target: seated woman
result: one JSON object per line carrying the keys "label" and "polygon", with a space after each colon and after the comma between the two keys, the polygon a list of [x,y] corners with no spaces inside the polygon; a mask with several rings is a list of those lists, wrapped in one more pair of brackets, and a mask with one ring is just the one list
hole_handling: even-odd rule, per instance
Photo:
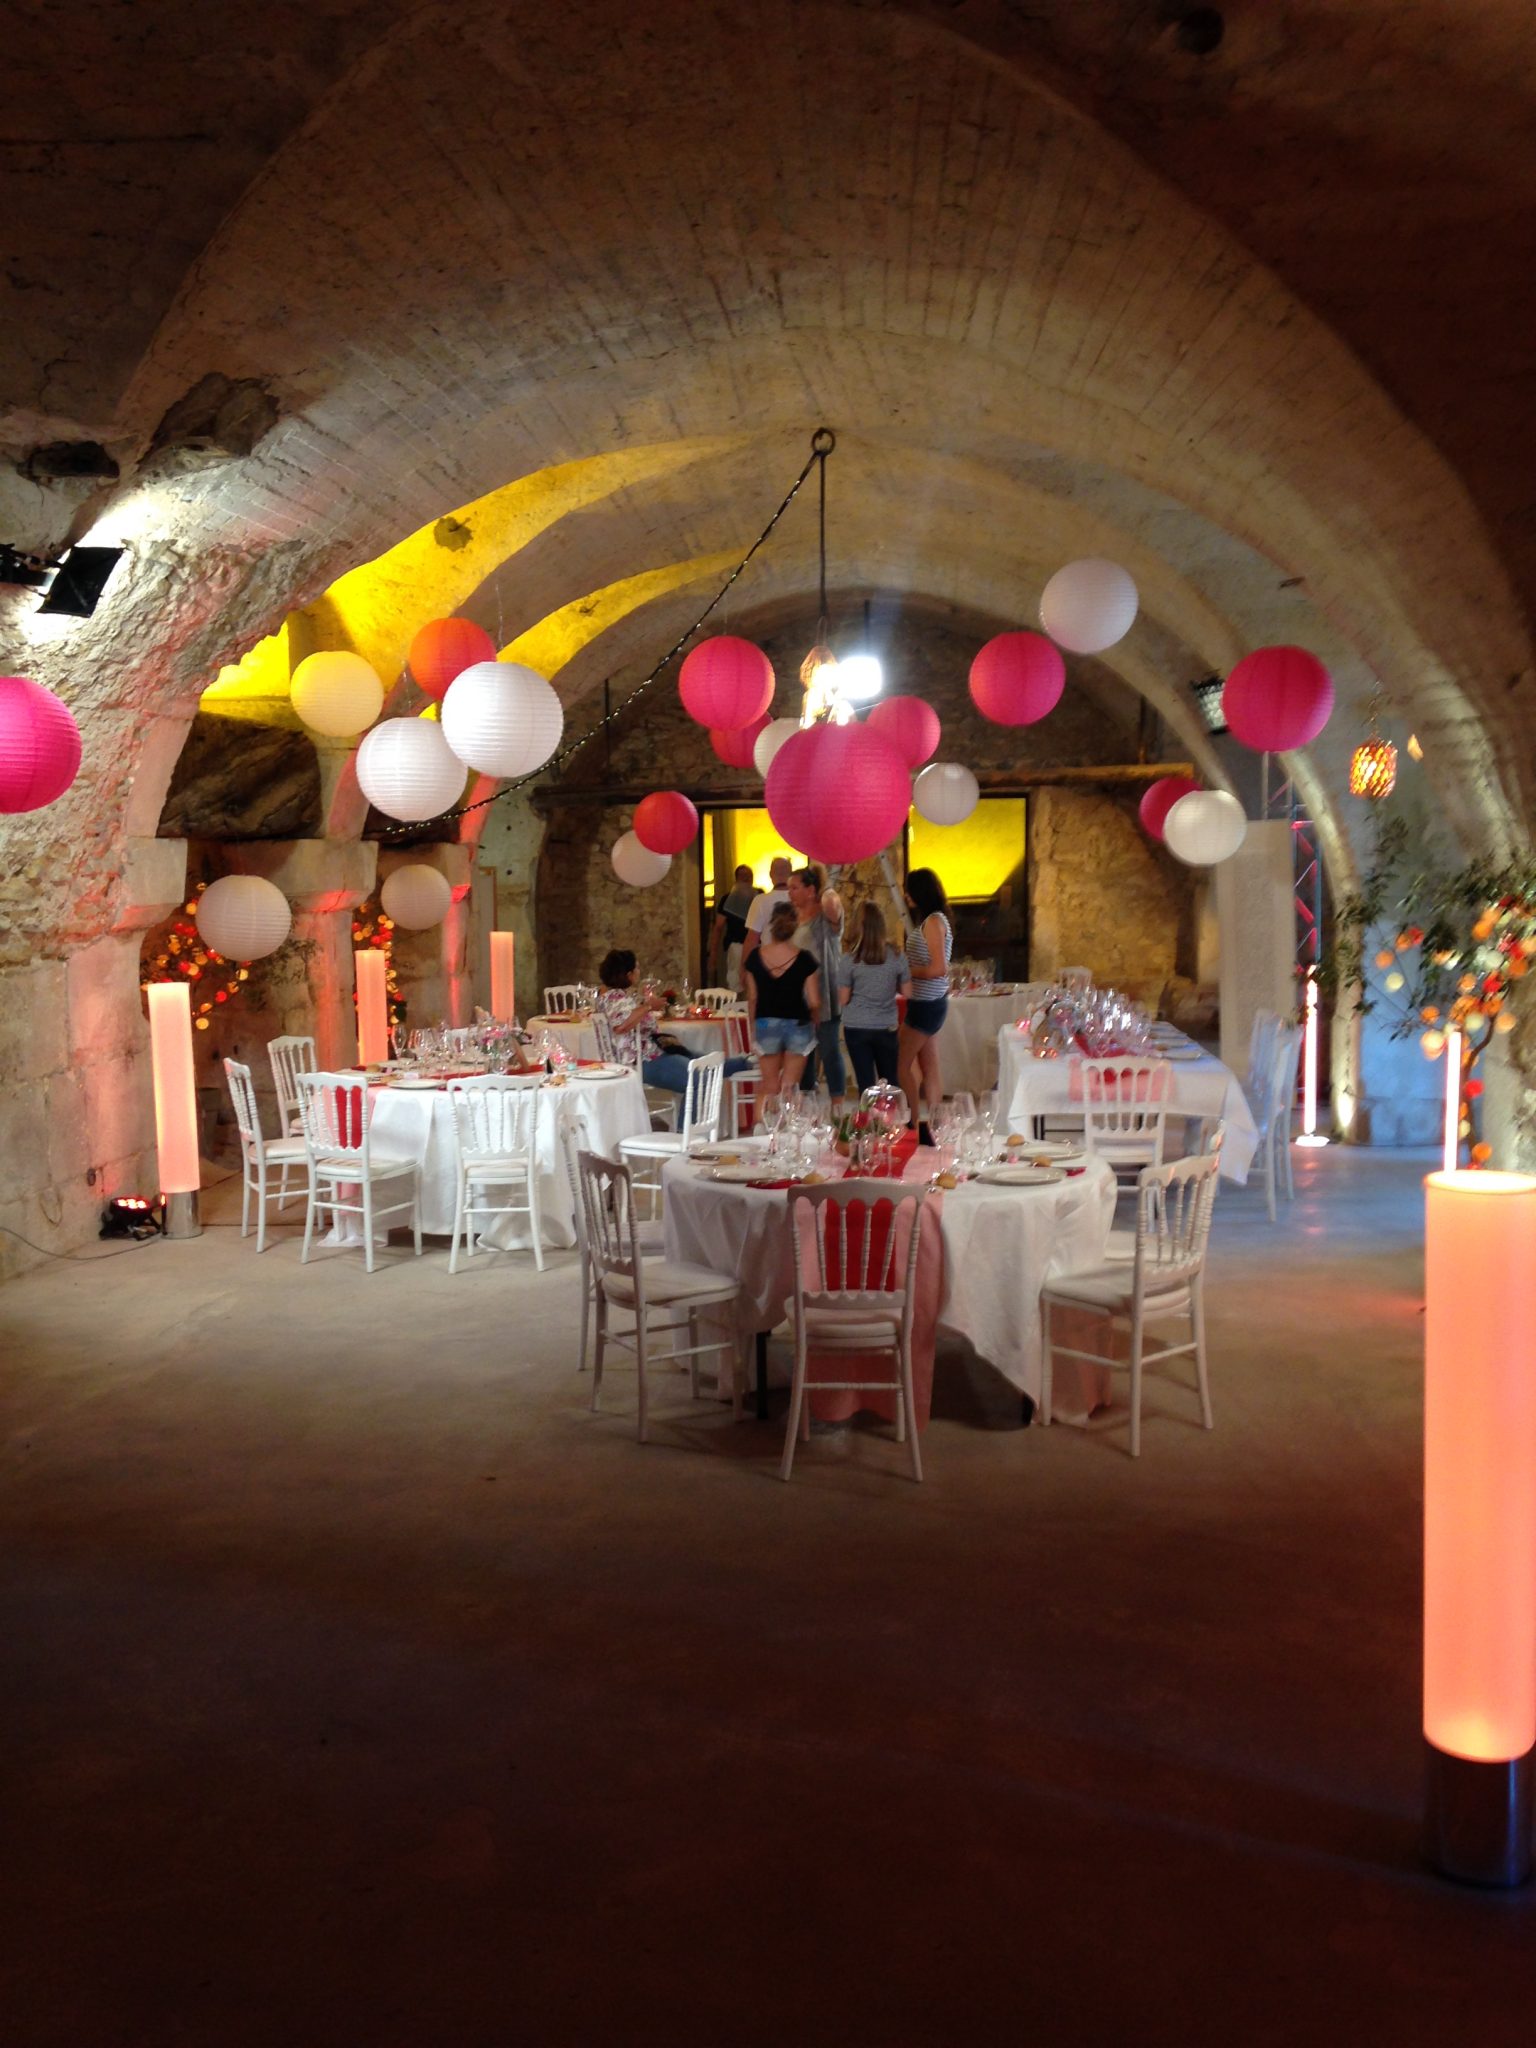
{"label": "seated woman", "polygon": [[763,942],[742,964],[749,1011],[762,1079],[761,1094],[764,1099],[797,1085],[815,1041],[815,1026],[822,1002],[816,957],[796,945],[797,912],[786,904],[773,910]]}
{"label": "seated woman", "polygon": [[[638,1042],[641,1076],[646,1085],[682,1094],[686,1091],[688,1067],[693,1056],[685,1051],[663,1051],[654,1027],[655,1018],[667,1008],[662,997],[634,993],[638,967],[634,951],[614,948],[606,954],[598,970],[602,990],[600,1001],[612,1024],[619,1058],[633,1066]],[[724,1065],[727,1077],[750,1066],[750,1061],[743,1057],[729,1057]]]}
{"label": "seated woman", "polygon": [[839,973],[840,985],[847,991],[843,1011],[844,1036],[860,1093],[872,1085],[876,1077],[900,1088],[897,995],[911,990],[906,958],[888,941],[883,913],[875,901],[866,901],[856,919],[852,949],[843,953]]}

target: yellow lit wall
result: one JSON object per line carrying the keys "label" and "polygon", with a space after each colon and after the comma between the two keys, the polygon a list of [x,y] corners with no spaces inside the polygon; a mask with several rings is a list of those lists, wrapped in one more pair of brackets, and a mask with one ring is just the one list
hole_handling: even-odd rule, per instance
{"label": "yellow lit wall", "polygon": [[760,887],[766,887],[770,862],[777,856],[786,855],[796,866],[805,864],[805,855],[787,846],[764,809],[742,808],[714,814],[720,838],[713,840],[716,876],[729,877],[737,864],[745,863],[752,867],[755,879]]}
{"label": "yellow lit wall", "polygon": [[909,815],[908,868],[932,867],[943,883],[948,897],[958,901],[990,898],[1022,868],[1025,851],[1025,799],[1021,797],[983,798],[969,818],[956,825],[940,828],[913,811]]}

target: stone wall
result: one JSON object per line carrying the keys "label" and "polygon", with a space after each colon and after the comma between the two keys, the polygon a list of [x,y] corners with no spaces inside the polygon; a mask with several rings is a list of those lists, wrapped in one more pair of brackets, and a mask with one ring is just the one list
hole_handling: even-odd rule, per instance
{"label": "stone wall", "polygon": [[1028,866],[1031,910],[1031,979],[1048,979],[1065,965],[1089,965],[1099,983],[1117,986],[1141,1000],[1156,1004],[1170,978],[1181,969],[1179,941],[1192,890],[1191,873],[1149,842],[1139,827],[1133,799],[1059,788],[1037,791],[1030,809]]}
{"label": "stone wall", "polygon": [[[699,977],[698,845],[677,858],[661,884],[638,890],[618,882],[610,863],[611,844],[631,825],[634,798],[650,787],[678,787],[692,796],[761,804],[761,784],[755,773],[726,767],[714,755],[706,733],[683,713],[671,677],[655,685],[629,715],[581,751],[563,778],[535,798],[548,817],[536,868],[537,984],[591,978],[609,945],[630,946],[647,972],[668,981]],[[1149,845],[1135,820],[1136,784],[1124,796],[1096,788],[1038,788],[1030,805],[1031,974],[1083,959],[1101,976],[1155,997],[1179,967],[1192,974],[1196,883],[1192,873]],[[1052,715],[1034,728],[1005,730],[977,714],[965,686],[970,662],[987,631],[916,611],[880,621],[877,631],[889,693],[916,693],[934,705],[945,727],[939,754],[1018,787],[1054,770],[1135,760],[1138,716],[1128,691],[1084,662],[1075,665],[1072,685]],[[812,634],[806,625],[761,638],[779,678],[772,715],[792,716],[799,703],[798,665]],[[851,883],[850,897],[885,892],[877,863]],[[492,821],[481,854],[495,863],[505,829]],[[520,959],[520,996],[538,1002],[537,987],[524,983]]]}

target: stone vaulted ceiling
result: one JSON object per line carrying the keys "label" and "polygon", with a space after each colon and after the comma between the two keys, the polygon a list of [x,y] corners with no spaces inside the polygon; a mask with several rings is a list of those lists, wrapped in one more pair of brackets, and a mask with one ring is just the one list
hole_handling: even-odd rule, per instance
{"label": "stone vaulted ceiling", "polygon": [[[87,728],[86,770],[69,801],[7,829],[0,881],[26,944],[91,924],[124,832],[151,830],[185,724],[211,675],[346,572],[457,508],[526,479],[505,547],[452,600],[511,639],[584,605],[595,624],[555,677],[568,699],[649,664],[774,505],[820,420],[836,426],[834,551],[840,588],[911,591],[978,619],[1028,620],[1045,575],[1072,552],[1115,552],[1137,573],[1145,615],[1114,665],[1156,702],[1267,638],[1315,645],[1357,705],[1377,682],[1423,740],[1440,795],[1475,844],[1520,839],[1531,792],[1531,357],[1536,157],[1530,146],[1536,30],[1524,5],[1236,0],[1212,54],[1180,48],[1174,8],[1105,0],[1039,5],[660,0],[644,9],[333,1],[267,8],[86,3],[6,10],[4,317],[0,322],[0,540],[40,549],[98,526],[131,551],[96,618],[50,636],[26,600],[0,593],[3,663],[61,686]],[[781,608],[814,587],[813,522],[788,520],[742,603]],[[97,442],[120,480],[62,477],[50,444]],[[1305,766],[1323,798],[1338,783],[1343,733]]]}

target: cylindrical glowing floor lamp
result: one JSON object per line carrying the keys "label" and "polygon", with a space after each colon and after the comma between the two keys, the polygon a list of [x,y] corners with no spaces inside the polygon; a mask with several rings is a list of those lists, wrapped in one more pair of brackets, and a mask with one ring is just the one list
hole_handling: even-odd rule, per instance
{"label": "cylindrical glowing floor lamp", "polygon": [[1457,1168],[1460,1154],[1461,1087],[1462,1079],[1462,1034],[1458,1029],[1446,1029],[1444,1055],[1446,1066],[1443,1135],[1443,1169],[1449,1174]]}
{"label": "cylindrical glowing floor lamp", "polygon": [[1319,1025],[1317,971],[1314,966],[1307,970],[1305,985],[1303,1046],[1303,1107],[1302,1130],[1295,1142],[1302,1147],[1326,1146],[1327,1138],[1318,1132],[1318,1049]]}
{"label": "cylindrical glowing floor lamp", "polygon": [[387,991],[388,961],[382,949],[367,947],[355,951],[355,971],[357,1002],[358,1063],[364,1066],[382,1064],[389,1059],[388,996]]}
{"label": "cylindrical glowing floor lamp", "polygon": [[1426,1179],[1424,1726],[1427,1748],[1426,1838],[1430,1860],[1448,1877],[1486,1886],[1514,1886],[1530,1875],[1533,1749],[1536,1745],[1536,1177],[1490,1172],[1431,1173]]}
{"label": "cylindrical glowing floor lamp", "polygon": [[151,983],[147,991],[150,1029],[159,1183],[164,1202],[164,1235],[171,1239],[191,1238],[201,1234],[199,1206],[200,1170],[189,987],[184,983]]}
{"label": "cylindrical glowing floor lamp", "polygon": [[499,1022],[512,1022],[515,1018],[515,935],[508,931],[494,930],[489,935],[491,983],[491,1009],[493,1017]]}

